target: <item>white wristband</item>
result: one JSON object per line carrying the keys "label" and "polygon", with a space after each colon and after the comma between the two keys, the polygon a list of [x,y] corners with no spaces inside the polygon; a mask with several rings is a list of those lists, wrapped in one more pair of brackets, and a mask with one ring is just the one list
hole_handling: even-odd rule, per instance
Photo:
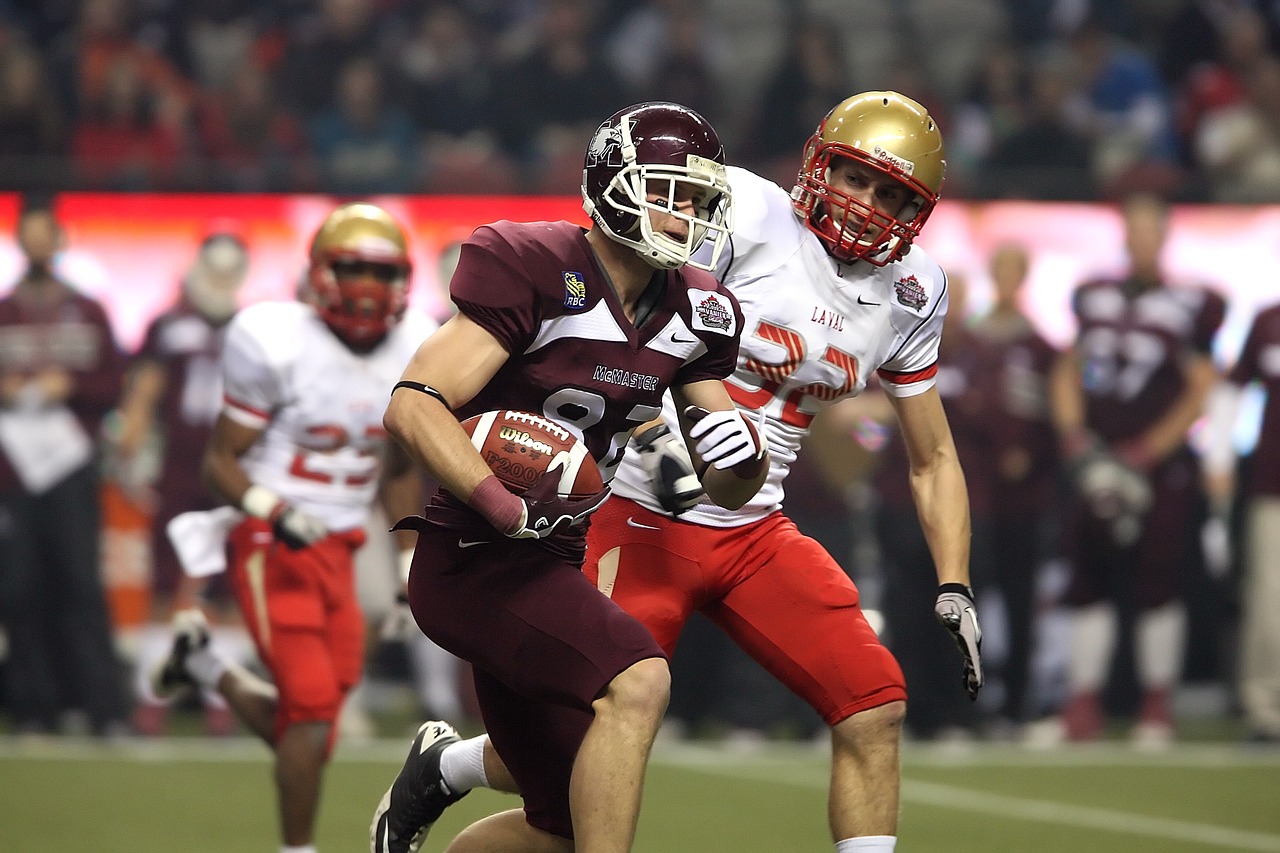
{"label": "white wristband", "polygon": [[275,509],[282,501],[281,497],[269,489],[260,485],[253,484],[246,491],[241,500],[241,507],[247,514],[263,520],[268,520]]}
{"label": "white wristband", "polygon": [[407,586],[412,562],[414,554],[414,548],[409,548],[400,551],[398,559],[398,568],[400,580],[402,584]]}

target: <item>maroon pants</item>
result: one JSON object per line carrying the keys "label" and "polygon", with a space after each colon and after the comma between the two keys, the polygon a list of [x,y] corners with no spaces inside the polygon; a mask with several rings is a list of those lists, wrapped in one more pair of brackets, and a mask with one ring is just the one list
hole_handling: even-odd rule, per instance
{"label": "maroon pants", "polygon": [[640,660],[665,655],[646,628],[598,591],[583,575],[579,565],[552,554],[536,541],[506,539],[495,534],[492,541],[475,544],[455,530],[427,524],[421,525],[407,591],[418,626],[437,644],[474,665],[478,701],[490,740],[520,787],[529,824],[560,837],[573,838],[568,796],[570,775],[581,739],[592,719],[591,706],[614,677]]}

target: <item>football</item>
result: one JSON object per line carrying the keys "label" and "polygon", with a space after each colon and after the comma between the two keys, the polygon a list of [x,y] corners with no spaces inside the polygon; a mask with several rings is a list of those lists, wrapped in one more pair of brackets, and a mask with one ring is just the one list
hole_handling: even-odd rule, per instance
{"label": "football", "polygon": [[461,422],[472,443],[495,474],[513,493],[521,494],[540,480],[552,466],[562,468],[556,492],[563,498],[582,498],[598,492],[603,486],[599,469],[583,443],[569,430],[543,416],[523,411],[497,410],[475,415]]}

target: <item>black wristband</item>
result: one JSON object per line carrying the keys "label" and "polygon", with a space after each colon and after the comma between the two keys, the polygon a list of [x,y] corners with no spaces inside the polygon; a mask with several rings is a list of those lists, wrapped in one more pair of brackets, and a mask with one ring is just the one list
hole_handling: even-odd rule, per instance
{"label": "black wristband", "polygon": [[396,390],[403,387],[423,393],[435,398],[448,409],[451,410],[451,406],[442,394],[431,386],[414,381],[406,380],[402,380],[393,385],[392,394]]}
{"label": "black wristband", "polygon": [[974,600],[972,589],[967,585],[955,582],[940,584],[938,591],[939,595],[950,593],[957,593],[966,596],[970,601]]}

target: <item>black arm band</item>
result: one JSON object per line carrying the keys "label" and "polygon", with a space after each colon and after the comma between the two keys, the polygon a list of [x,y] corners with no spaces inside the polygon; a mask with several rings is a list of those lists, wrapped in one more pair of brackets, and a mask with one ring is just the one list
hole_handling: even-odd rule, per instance
{"label": "black arm band", "polygon": [[402,380],[393,385],[392,394],[396,390],[403,387],[423,393],[435,398],[448,409],[452,409],[449,403],[441,393],[432,387],[418,382],[406,380]]}

